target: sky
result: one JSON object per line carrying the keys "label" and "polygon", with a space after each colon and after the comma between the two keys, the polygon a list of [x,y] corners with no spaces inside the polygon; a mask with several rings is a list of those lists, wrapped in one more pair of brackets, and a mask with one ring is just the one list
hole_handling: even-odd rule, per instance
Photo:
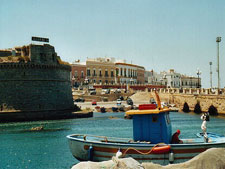
{"label": "sky", "polygon": [[46,37],[50,39],[50,44],[54,46],[56,51],[63,61],[72,62],[79,59],[84,62],[87,58],[106,57],[113,57],[117,59],[122,59],[129,63],[144,66],[146,70],[153,70],[157,72],[166,71],[173,69],[177,72],[191,76],[197,77],[196,72],[198,68],[201,72],[202,86],[206,88],[210,88],[210,69],[209,62],[212,62],[213,78],[213,87],[217,87],[217,48],[216,37],[220,36],[222,40],[220,43],[220,86],[225,87],[225,45],[225,0],[118,0],[0,0],[0,49],[31,44],[31,36]]}

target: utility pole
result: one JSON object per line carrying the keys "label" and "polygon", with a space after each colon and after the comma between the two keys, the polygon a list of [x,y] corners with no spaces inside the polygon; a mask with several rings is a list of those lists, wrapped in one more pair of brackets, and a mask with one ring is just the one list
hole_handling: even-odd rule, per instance
{"label": "utility pole", "polygon": [[212,90],[212,62],[209,62],[210,68],[210,87]]}
{"label": "utility pole", "polygon": [[217,37],[216,39],[217,45],[217,65],[218,79],[218,90],[220,90],[220,81],[219,68],[219,42],[221,42],[221,37]]}

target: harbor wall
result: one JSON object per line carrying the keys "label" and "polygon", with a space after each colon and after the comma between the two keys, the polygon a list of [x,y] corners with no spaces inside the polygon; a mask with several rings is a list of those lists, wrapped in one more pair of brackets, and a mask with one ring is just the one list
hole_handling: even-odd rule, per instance
{"label": "harbor wall", "polygon": [[183,106],[185,102],[187,103],[191,111],[193,111],[196,104],[199,103],[202,111],[207,112],[210,106],[213,105],[217,110],[219,114],[225,115],[225,95],[218,95],[202,94],[184,93],[175,93],[169,92],[171,93],[165,92],[162,89],[160,92],[159,90],[159,95],[162,101],[175,104],[175,106],[179,108],[181,111],[183,108]]}

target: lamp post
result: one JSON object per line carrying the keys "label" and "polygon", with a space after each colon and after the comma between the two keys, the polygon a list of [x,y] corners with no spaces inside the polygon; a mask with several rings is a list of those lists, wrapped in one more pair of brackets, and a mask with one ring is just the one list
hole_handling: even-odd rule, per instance
{"label": "lamp post", "polygon": [[217,45],[217,65],[218,79],[218,91],[220,88],[220,81],[219,68],[219,42],[221,42],[221,37],[217,37],[216,39]]}
{"label": "lamp post", "polygon": [[201,87],[200,83],[200,79],[199,77],[201,74],[201,72],[198,67],[196,74],[197,72],[198,80],[198,84],[197,88],[200,88]]}
{"label": "lamp post", "polygon": [[212,90],[212,62],[209,62],[210,68],[210,87]]}

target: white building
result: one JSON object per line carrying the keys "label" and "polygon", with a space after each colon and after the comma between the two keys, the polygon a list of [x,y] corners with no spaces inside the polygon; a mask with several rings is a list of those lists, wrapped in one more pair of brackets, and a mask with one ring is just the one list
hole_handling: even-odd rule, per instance
{"label": "white building", "polygon": [[161,75],[164,76],[162,79],[165,78],[167,79],[167,87],[170,88],[179,88],[181,85],[181,74],[179,73],[177,73],[173,70],[175,69],[171,69],[167,72],[165,72]]}
{"label": "white building", "polygon": [[149,84],[156,85],[164,85],[168,87],[169,88],[196,88],[201,87],[201,78],[190,76],[183,75],[174,71],[174,69],[170,69],[168,72],[164,71],[159,73],[153,71],[153,70],[145,72],[145,82]]}
{"label": "white building", "polygon": [[137,84],[137,72],[138,66],[136,65],[126,63],[118,62],[116,64],[115,62],[116,68],[116,72],[118,79],[119,83],[122,84]]}
{"label": "white building", "polygon": [[196,88],[201,87],[201,81],[200,77],[199,80],[197,77],[189,76],[182,75],[181,78],[181,87],[184,88]]}

